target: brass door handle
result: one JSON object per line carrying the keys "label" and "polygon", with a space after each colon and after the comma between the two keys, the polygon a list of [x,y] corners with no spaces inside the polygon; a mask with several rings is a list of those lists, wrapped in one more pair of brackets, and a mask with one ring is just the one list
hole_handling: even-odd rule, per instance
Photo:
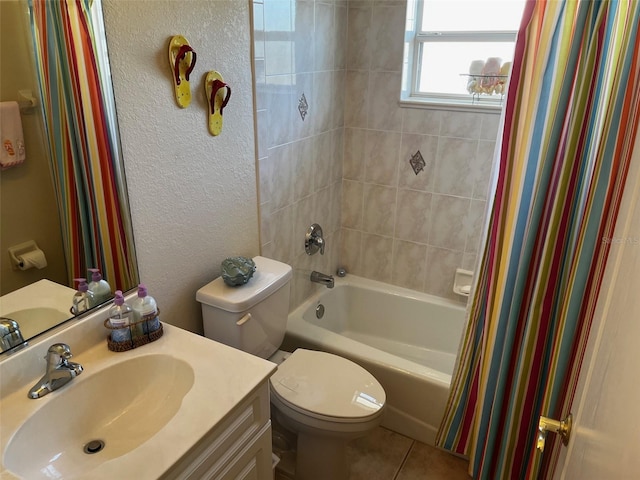
{"label": "brass door handle", "polygon": [[561,436],[563,444],[566,446],[569,441],[572,425],[572,414],[570,413],[564,420],[558,421],[544,416],[540,416],[538,430],[538,435],[536,447],[539,451],[544,451],[546,436],[548,432],[552,432],[557,433]]}

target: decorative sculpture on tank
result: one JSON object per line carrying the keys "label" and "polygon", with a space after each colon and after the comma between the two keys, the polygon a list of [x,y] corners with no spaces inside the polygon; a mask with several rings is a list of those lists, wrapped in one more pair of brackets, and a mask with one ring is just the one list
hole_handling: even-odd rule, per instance
{"label": "decorative sculpture on tank", "polygon": [[221,275],[226,285],[233,286],[239,286],[247,283],[253,275],[256,269],[256,266],[253,260],[249,258],[239,256],[237,257],[231,257],[226,259],[221,263],[222,273]]}

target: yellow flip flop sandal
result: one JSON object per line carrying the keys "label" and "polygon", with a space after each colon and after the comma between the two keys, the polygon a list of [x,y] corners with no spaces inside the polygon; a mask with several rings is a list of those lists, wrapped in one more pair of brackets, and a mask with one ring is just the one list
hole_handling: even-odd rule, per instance
{"label": "yellow flip flop sandal", "polygon": [[[223,110],[229,101],[231,94],[231,88],[224,82],[220,73],[216,71],[211,71],[207,73],[205,81],[205,91],[208,107],[208,128],[211,135],[216,136],[220,134],[223,124]],[[224,91],[226,89],[226,95]]]}
{"label": "yellow flip flop sandal", "polygon": [[169,61],[172,72],[176,101],[181,108],[187,108],[191,102],[191,93],[189,81],[189,76],[195,67],[196,59],[196,53],[192,48],[184,36],[177,35],[172,37],[169,43]]}

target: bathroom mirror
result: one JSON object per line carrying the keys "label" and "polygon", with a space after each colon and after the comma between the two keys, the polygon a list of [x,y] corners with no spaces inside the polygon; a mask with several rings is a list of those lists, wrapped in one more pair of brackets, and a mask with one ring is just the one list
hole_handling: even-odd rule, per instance
{"label": "bathroom mirror", "polygon": [[[100,267],[112,290],[130,290],[139,282],[123,165],[117,132],[117,122],[109,71],[101,1],[79,2],[90,6],[96,59],[98,59],[102,92],[99,105],[92,104],[93,109],[104,111],[105,123],[109,125],[107,135],[113,144],[108,157],[90,155],[82,179],[64,162],[52,163],[51,159],[56,147],[50,145],[61,136],[51,131],[61,124],[44,106],[41,94],[49,89],[68,103],[84,106],[75,112],[82,125],[79,129],[89,130],[85,107],[86,99],[81,99],[61,87],[47,83],[45,62],[38,55],[34,37],[45,46],[49,33],[40,28],[38,36],[32,35],[30,9],[39,0],[1,0],[0,8],[0,102],[18,101],[26,154],[23,163],[0,171],[0,316],[12,318],[18,322],[25,341],[73,317],[70,310],[77,284],[72,277],[89,275],[87,268]],[[95,224],[115,215],[118,221],[116,229],[125,240],[126,258],[107,255],[95,245],[105,241],[96,233]],[[46,267],[21,270],[10,255],[8,250],[32,242],[44,253]],[[91,197],[81,214],[72,212],[76,200],[68,191],[84,189],[82,194]],[[108,187],[98,184],[105,179],[104,171],[93,171],[94,163],[109,164]],[[87,178],[100,187],[90,191],[82,186]],[[77,236],[69,240],[68,228],[74,228]],[[61,182],[60,163],[66,176]],[[46,86],[42,91],[40,83],[44,77]],[[55,4],[63,5],[66,0],[55,0]],[[65,42],[59,34],[55,41]],[[70,262],[75,262],[75,268],[69,268]],[[66,142],[61,149],[70,149]],[[111,281],[110,276],[118,278],[116,282]],[[95,205],[105,209],[96,211]]]}

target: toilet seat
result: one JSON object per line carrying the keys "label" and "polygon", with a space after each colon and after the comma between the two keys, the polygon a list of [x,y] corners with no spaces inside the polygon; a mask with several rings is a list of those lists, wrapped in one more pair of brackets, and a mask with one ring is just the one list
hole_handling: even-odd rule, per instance
{"label": "toilet seat", "polygon": [[305,416],[334,423],[348,423],[367,422],[379,416],[382,412],[386,399],[384,390],[377,380],[366,370],[348,359],[324,352],[301,349],[296,349],[279,367],[270,379],[271,391],[278,402]]}

